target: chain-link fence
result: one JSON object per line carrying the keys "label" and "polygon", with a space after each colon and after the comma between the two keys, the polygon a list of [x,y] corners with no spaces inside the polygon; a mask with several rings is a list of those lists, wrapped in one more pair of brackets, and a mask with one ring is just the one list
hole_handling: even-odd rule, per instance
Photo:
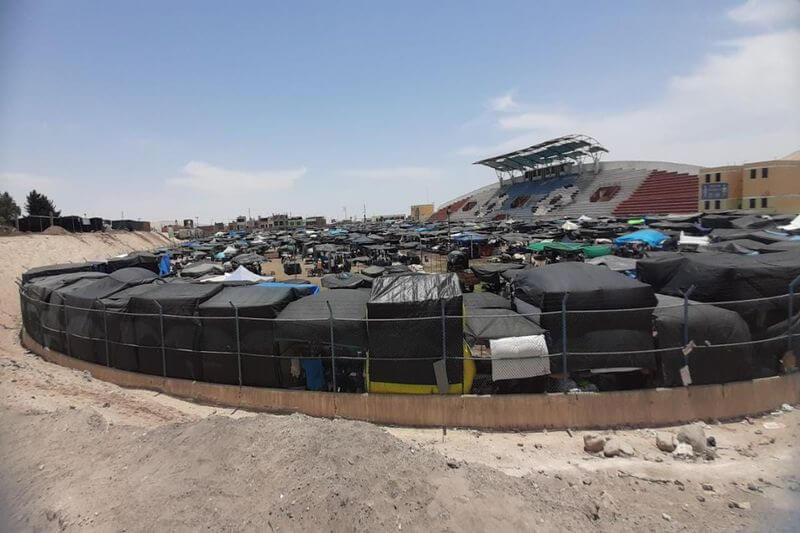
{"label": "chain-link fence", "polygon": [[[521,312],[468,308],[465,314],[451,314],[442,309],[427,316],[388,318],[355,318],[339,316],[328,304],[328,313],[301,318],[250,316],[253,311],[231,303],[227,312],[205,313],[192,306],[167,312],[155,301],[156,312],[139,313],[107,308],[99,299],[87,305],[71,305],[55,296],[44,302],[21,286],[20,291],[24,330],[42,346],[83,360],[128,371],[223,384],[352,392],[463,393],[508,393],[574,390],[603,390],[727,382],[778,374],[783,356],[796,350],[800,339],[800,303],[794,293],[800,277],[783,296],[721,302],[690,302],[690,291],[673,305],[633,309],[569,309],[568,295],[563,297],[560,311]],[[502,338],[526,338],[520,350],[500,353]]]}

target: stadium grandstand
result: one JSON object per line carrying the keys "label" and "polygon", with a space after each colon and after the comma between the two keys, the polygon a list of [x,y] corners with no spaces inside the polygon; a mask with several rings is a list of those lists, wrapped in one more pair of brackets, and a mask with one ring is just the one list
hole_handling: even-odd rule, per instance
{"label": "stadium grandstand", "polygon": [[567,135],[512,152],[474,162],[495,170],[497,181],[447,202],[430,217],[430,221],[461,221],[484,220],[526,220],[552,216],[579,217],[630,216],[693,213],[698,209],[698,175],[700,168],[696,166],[656,161],[601,161],[601,157],[609,151],[595,139],[585,135]]}

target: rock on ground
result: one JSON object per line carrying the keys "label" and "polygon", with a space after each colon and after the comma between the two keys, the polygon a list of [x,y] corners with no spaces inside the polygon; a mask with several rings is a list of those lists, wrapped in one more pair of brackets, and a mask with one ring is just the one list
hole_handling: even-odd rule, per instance
{"label": "rock on ground", "polygon": [[675,436],[671,433],[665,432],[658,432],[656,435],[656,445],[659,450],[670,453],[674,451],[676,446],[676,440]]}
{"label": "rock on ground", "polygon": [[620,456],[625,457],[632,457],[635,453],[633,447],[629,444],[617,438],[611,438],[604,444],[603,453],[606,457],[616,457]]}

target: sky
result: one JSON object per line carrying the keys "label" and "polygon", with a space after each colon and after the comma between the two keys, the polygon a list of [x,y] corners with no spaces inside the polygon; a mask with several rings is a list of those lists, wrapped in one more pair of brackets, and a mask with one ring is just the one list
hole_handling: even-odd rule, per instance
{"label": "sky", "polygon": [[610,2],[560,0],[518,1],[250,1],[220,2],[193,0],[119,2],[31,0],[0,2],[0,191],[8,190],[21,206],[32,187],[48,195],[65,214],[151,220],[197,218],[201,224],[247,215],[360,216],[407,212],[411,204],[433,202],[438,205],[495,179],[493,172],[472,162],[564,134],[579,133],[596,137],[609,151],[606,160],[658,160],[711,166],[772,159],[800,149],[800,0],[617,0]]}

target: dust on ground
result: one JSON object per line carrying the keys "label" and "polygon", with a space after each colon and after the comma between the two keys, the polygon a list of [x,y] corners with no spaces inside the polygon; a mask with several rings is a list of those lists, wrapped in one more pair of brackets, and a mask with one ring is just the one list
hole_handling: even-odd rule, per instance
{"label": "dust on ground", "polygon": [[[133,243],[98,235],[81,237],[50,235],[47,245],[28,237],[10,237],[25,265],[4,265],[0,275],[2,330],[0,349],[0,529],[7,531],[194,531],[199,529],[277,531],[320,530],[445,531],[723,530],[795,530],[800,520],[800,487],[797,449],[800,412],[789,409],[749,420],[707,424],[704,432],[716,439],[716,460],[679,460],[656,448],[653,429],[607,431],[634,448],[633,458],[608,458],[583,452],[583,431],[504,433],[449,429],[386,428],[362,422],[264,414],[195,404],[149,391],[124,389],[46,362],[24,350],[18,343],[18,302],[13,279],[26,268],[48,263],[89,259],[123,252]],[[142,242],[140,249],[160,245]]]}

